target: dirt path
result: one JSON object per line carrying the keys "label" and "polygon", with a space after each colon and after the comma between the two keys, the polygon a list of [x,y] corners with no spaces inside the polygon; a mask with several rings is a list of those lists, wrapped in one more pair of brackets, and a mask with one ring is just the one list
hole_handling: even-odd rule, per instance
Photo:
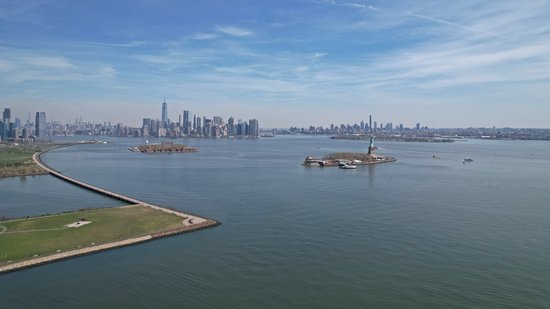
{"label": "dirt path", "polygon": [[7,231],[7,227],[0,225],[0,235],[6,232]]}

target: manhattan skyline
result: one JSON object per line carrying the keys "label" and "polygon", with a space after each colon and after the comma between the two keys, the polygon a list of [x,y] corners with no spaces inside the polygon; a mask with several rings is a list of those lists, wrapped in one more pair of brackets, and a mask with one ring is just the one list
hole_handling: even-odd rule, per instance
{"label": "manhattan skyline", "polygon": [[259,118],[263,127],[306,126],[312,124],[346,123],[351,119],[367,119],[370,114],[410,126],[417,122],[428,124],[433,127],[550,127],[546,116],[550,113],[547,85],[550,79],[550,41],[547,21],[550,17],[550,3],[543,1],[499,3],[472,1],[456,3],[399,1],[390,3],[379,1],[328,1],[282,1],[274,3],[251,1],[230,1],[183,4],[176,1],[99,3],[95,2],[37,1],[0,2],[0,106],[10,106],[22,118],[37,111],[47,110],[49,118],[68,122],[81,115],[90,121],[113,121],[139,127],[142,115],[157,115],[164,96],[171,106],[194,111],[204,115],[213,110],[228,115],[238,113],[242,119]]}

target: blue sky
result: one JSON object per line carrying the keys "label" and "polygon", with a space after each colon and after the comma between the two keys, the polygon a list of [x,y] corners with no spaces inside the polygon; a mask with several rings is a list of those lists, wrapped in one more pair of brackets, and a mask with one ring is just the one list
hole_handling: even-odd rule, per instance
{"label": "blue sky", "polygon": [[335,0],[221,1],[106,1],[0,0],[0,108],[11,107],[14,114],[25,120],[28,112],[47,111],[48,118],[67,122],[79,117],[91,121],[110,121],[139,126],[142,117],[160,117],[163,96],[168,103],[170,119],[176,120],[184,108],[200,115],[259,119],[262,127],[279,127],[352,123],[367,119],[370,113],[377,121],[412,126],[417,122],[433,127],[501,126],[524,127],[550,127],[550,1],[339,1]]}

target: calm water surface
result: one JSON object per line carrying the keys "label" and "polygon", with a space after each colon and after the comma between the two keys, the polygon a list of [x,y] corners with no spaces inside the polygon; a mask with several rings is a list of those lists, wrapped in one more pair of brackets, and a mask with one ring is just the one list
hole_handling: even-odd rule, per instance
{"label": "calm water surface", "polygon": [[[42,156],[45,161],[62,172],[87,182],[150,202],[218,219],[224,224],[216,228],[178,236],[0,276],[0,308],[69,307],[137,308],[164,307],[316,307],[547,307],[550,302],[550,203],[550,142],[467,141],[445,144],[379,142],[380,153],[397,157],[398,162],[349,170],[333,168],[305,168],[299,165],[306,155],[320,156],[335,151],[366,151],[369,142],[334,140],[323,137],[286,137],[252,140],[182,140],[186,144],[199,147],[199,153],[147,155],[129,152],[127,148],[141,142],[137,139],[109,139],[115,143],[103,145],[84,145],[54,150]],[[0,179],[0,215],[16,217],[92,207],[117,206],[117,202],[64,183],[50,176]],[[474,163],[462,164],[464,157],[473,157]],[[431,159],[434,152],[442,159]]]}

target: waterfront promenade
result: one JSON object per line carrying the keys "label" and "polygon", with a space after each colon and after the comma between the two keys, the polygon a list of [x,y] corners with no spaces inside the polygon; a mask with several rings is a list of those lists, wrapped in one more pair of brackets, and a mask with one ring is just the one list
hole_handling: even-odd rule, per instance
{"label": "waterfront promenade", "polygon": [[31,259],[0,266],[0,274],[54,262],[80,256],[141,243],[159,238],[180,234],[216,226],[220,224],[218,221],[174,210],[144,202],[128,196],[110,191],[78,180],[63,174],[50,167],[41,160],[40,155],[43,153],[39,152],[33,155],[33,160],[42,168],[55,177],[85,189],[134,205],[140,205],[182,217],[183,227],[159,232],[132,238],[106,243],[45,256],[37,257]]}

